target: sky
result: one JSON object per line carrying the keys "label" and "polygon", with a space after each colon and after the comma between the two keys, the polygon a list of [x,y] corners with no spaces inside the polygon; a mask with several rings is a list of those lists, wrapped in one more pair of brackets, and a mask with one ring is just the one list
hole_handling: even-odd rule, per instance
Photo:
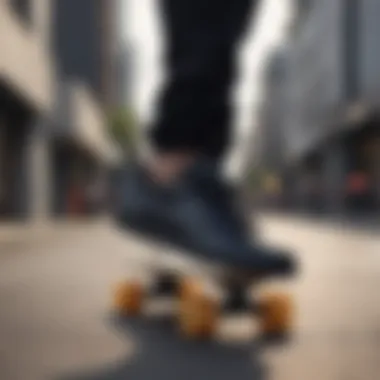
{"label": "sky", "polygon": [[[283,41],[286,28],[292,16],[291,0],[262,0],[254,21],[250,22],[250,27],[243,42],[239,58],[240,74],[235,87],[235,145],[233,149],[232,161],[236,161],[236,165],[243,160],[242,153],[250,147],[243,146],[249,141],[249,137],[256,124],[256,117],[262,94],[262,76],[266,61],[271,51]],[[124,40],[132,44],[134,53],[133,70],[132,91],[132,98],[137,111],[143,122],[149,122],[154,115],[154,103],[158,88],[164,79],[163,69],[160,63],[163,44],[160,21],[156,11],[157,0],[120,0],[122,4],[122,10],[120,14],[122,28],[121,32]]]}

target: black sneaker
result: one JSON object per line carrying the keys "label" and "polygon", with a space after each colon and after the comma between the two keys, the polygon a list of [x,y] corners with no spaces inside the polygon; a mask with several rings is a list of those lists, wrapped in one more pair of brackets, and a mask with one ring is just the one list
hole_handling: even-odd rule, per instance
{"label": "black sneaker", "polygon": [[263,274],[287,274],[294,271],[294,263],[288,254],[251,244],[249,237],[247,224],[234,203],[233,191],[226,182],[221,179],[215,165],[206,161],[202,161],[191,167],[172,187],[164,187],[151,180],[144,169],[137,165],[131,165],[122,172],[117,185],[119,195],[115,215],[119,225],[124,228],[130,229],[154,240],[167,243],[209,260],[230,266]]}

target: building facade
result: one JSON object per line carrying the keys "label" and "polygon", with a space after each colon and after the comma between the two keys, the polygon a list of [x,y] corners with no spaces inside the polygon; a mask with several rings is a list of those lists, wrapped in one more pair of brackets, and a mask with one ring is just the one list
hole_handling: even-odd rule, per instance
{"label": "building facade", "polygon": [[260,113],[260,121],[258,129],[255,136],[255,144],[257,165],[262,168],[261,172],[264,177],[262,185],[266,193],[268,193],[266,198],[269,203],[278,203],[280,195],[279,183],[284,164],[285,157],[284,130],[283,126],[285,117],[288,117],[287,112],[287,103],[289,100],[287,94],[287,83],[289,51],[286,49],[279,49],[273,53],[268,62],[265,74],[264,83],[265,93],[263,102]]}
{"label": "building facade", "polygon": [[271,58],[268,63],[265,80],[265,90],[266,88],[265,100],[262,106],[261,121],[261,126],[260,130],[261,134],[261,159],[264,165],[269,168],[275,170],[283,165],[283,148],[284,150],[283,137],[284,130],[282,127],[283,119],[285,115],[287,97],[286,96],[286,77],[287,73],[286,68],[286,50],[278,50]]}
{"label": "building facade", "polygon": [[[319,209],[325,207],[341,208],[342,193],[343,177],[343,169],[340,164],[335,165],[331,162],[342,162],[341,151],[332,141],[342,128],[346,128],[342,118],[353,99],[354,93],[350,93],[352,76],[347,75],[351,62],[347,56],[348,45],[347,34],[347,10],[345,1],[322,1],[309,1],[301,7],[297,22],[299,23],[295,33],[290,40],[291,59],[288,86],[290,100],[288,122],[284,123],[287,164],[291,167],[293,192],[298,207]],[[332,167],[337,168],[331,174]],[[321,198],[329,196],[329,200]]]}
{"label": "building facade", "polygon": [[54,190],[55,198],[53,202],[55,213],[60,215],[68,210],[74,213],[81,213],[85,207],[87,195],[94,186],[99,186],[99,182],[105,181],[105,172],[115,157],[115,148],[110,142],[107,130],[107,114],[115,100],[115,83],[114,76],[116,72],[114,63],[116,38],[114,17],[116,16],[114,0],[84,0],[79,2],[72,0],[52,0],[52,50],[56,59],[57,71],[57,84],[56,99],[54,111],[55,115],[53,162],[55,167]]}
{"label": "building facade", "polygon": [[116,70],[117,74],[115,78],[116,80],[115,87],[116,99],[115,105],[122,108],[126,107],[130,104],[131,100],[131,95],[130,90],[132,86],[133,70],[131,46],[127,42],[120,40],[119,42],[116,60]]}
{"label": "building facade", "polygon": [[52,0],[53,8],[52,12],[54,36],[53,49],[57,58],[57,64],[61,73],[68,77],[81,80],[89,87],[103,105],[112,105],[116,95],[114,76],[116,71],[117,27],[117,0],[85,0],[81,1],[71,0]]}
{"label": "building facade", "polygon": [[48,144],[45,136],[49,128],[48,115],[51,108],[54,91],[54,65],[49,51],[50,37],[50,0],[18,0],[0,2],[0,186],[0,214],[2,218],[23,219],[32,217],[38,219],[46,217],[48,213],[49,201],[48,191],[49,187],[48,171]]}
{"label": "building facade", "polygon": [[0,219],[45,220],[56,214],[65,215],[72,211],[83,212],[90,193],[87,189],[93,183],[104,177],[104,173],[114,161],[117,155],[109,139],[107,129],[107,111],[114,100],[114,43],[115,24],[111,18],[114,13],[113,1],[6,0],[0,2]]}
{"label": "building facade", "polygon": [[380,125],[379,121],[380,99],[380,77],[379,73],[380,61],[380,49],[378,46],[378,36],[380,32],[380,26],[378,22],[380,15],[380,3],[375,0],[364,0],[360,2],[359,17],[359,21],[358,54],[361,58],[360,62],[358,79],[361,103],[364,115],[363,116],[369,118],[369,125],[370,133],[364,134],[367,136],[363,144],[365,155],[368,157],[370,177],[372,177],[374,202],[378,210],[380,210]]}
{"label": "building facade", "polygon": [[292,193],[298,207],[305,208],[313,207],[321,211],[332,212],[344,212],[352,207],[372,209],[375,202],[379,203],[379,165],[379,145],[372,142],[378,140],[379,129],[377,119],[379,82],[378,69],[380,50],[376,44],[379,10],[379,6],[376,0],[361,1],[357,0],[309,0],[298,2],[299,8],[287,45],[288,55],[286,95],[286,116],[281,121],[284,173],[291,176]]}

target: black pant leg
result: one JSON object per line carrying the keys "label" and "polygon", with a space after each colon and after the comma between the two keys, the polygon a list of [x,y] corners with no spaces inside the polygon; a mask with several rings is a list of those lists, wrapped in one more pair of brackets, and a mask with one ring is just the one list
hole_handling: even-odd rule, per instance
{"label": "black pant leg", "polygon": [[251,6],[256,6],[257,0],[160,0],[166,36],[167,48],[166,54],[167,82],[162,92],[157,105],[156,121],[152,127],[152,140],[157,149],[166,151],[187,149],[211,156],[220,157],[228,145],[230,133],[230,90],[235,74],[236,47],[248,21],[251,16]]}

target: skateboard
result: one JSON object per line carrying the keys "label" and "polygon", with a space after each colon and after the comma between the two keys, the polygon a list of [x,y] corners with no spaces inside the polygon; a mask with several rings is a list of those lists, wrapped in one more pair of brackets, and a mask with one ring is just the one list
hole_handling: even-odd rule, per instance
{"label": "skateboard", "polygon": [[293,326],[294,308],[291,296],[285,292],[265,290],[262,285],[270,279],[268,277],[254,276],[248,275],[239,270],[234,270],[212,262],[208,262],[201,259],[177,252],[168,252],[164,247],[162,252],[154,254],[155,260],[150,263],[151,267],[147,276],[151,280],[146,283],[140,278],[132,278],[118,283],[113,294],[113,308],[120,316],[142,317],[144,313],[144,305],[150,300],[163,297],[175,301],[177,307],[173,311],[173,322],[177,324],[179,332],[187,339],[210,339],[215,335],[218,321],[224,314],[247,313],[256,321],[260,336],[269,337],[284,337],[289,335]]}

